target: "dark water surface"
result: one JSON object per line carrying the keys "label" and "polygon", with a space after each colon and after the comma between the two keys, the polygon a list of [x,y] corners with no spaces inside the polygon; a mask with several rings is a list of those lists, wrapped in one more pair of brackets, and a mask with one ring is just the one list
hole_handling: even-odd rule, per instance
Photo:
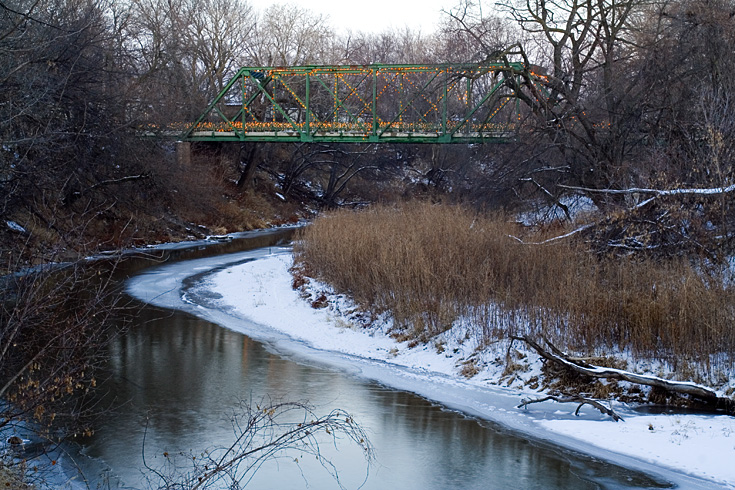
{"label": "dark water surface", "polygon": [[[95,482],[114,488],[155,488],[161,483],[143,468],[143,450],[150,466],[161,468],[167,462],[162,453],[196,452],[230,443],[234,438],[230,418],[243,401],[261,402],[264,397],[286,401],[308,401],[322,415],[334,408],[346,409],[365,428],[376,451],[377,463],[371,467],[364,489],[539,489],[660,488],[667,486],[643,475],[513,434],[488,422],[475,420],[442,408],[410,393],[398,391],[343,373],[279,357],[263,345],[243,335],[186,314],[141,306],[133,328],[110,345],[111,360],[107,368],[106,397],[102,405],[118,407],[106,415],[95,435],[84,442],[83,453],[94,461],[84,465],[88,475],[108,467],[107,477]],[[294,463],[292,457],[265,464],[246,488],[259,489],[328,489],[340,487],[314,460]],[[367,476],[364,460],[358,449],[343,443],[337,451],[328,446],[324,452],[335,462],[343,486],[357,489]]]}

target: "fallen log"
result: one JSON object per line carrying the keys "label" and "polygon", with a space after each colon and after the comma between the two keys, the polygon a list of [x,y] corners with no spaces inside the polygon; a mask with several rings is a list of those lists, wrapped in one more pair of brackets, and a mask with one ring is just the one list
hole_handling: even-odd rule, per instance
{"label": "fallen log", "polygon": [[515,408],[525,408],[528,404],[539,403],[550,400],[560,403],[580,403],[575,411],[575,416],[578,416],[581,407],[587,404],[592,406],[600,411],[600,412],[613,418],[614,422],[623,421],[625,420],[615,412],[598,401],[593,399],[575,395],[560,397],[550,395],[542,398],[523,400],[523,402]]}
{"label": "fallen log", "polygon": [[577,359],[572,359],[553,345],[548,339],[543,338],[549,349],[544,348],[535,341],[527,336],[512,336],[512,340],[522,341],[532,348],[542,357],[546,359],[580,374],[594,378],[615,379],[641,385],[658,388],[670,393],[690,396],[700,400],[717,409],[723,409],[729,414],[735,414],[735,400],[720,396],[713,389],[691,382],[673,381],[654,376],[638,374],[618,369],[596,366]]}

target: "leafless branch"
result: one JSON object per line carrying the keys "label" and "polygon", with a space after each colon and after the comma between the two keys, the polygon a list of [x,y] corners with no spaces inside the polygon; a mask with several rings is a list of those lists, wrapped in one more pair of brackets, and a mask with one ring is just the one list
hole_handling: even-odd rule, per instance
{"label": "leafless branch", "polygon": [[579,359],[573,359],[556,348],[549,340],[545,339],[548,350],[528,336],[514,336],[513,339],[522,341],[532,348],[543,358],[579,374],[593,378],[614,379],[665,390],[666,392],[691,396],[732,413],[735,409],[735,401],[728,398],[719,396],[715,390],[690,382],[673,381],[654,376],[638,374],[618,369],[595,366]]}
{"label": "leafless branch", "polygon": [[[165,463],[160,469],[145,465],[159,481],[159,489],[182,488],[194,489],[209,488],[214,484],[231,488],[244,488],[264,463],[272,459],[288,458],[298,464],[298,459],[305,455],[314,456],[336,481],[340,488],[344,488],[340,481],[338,469],[321,451],[321,446],[328,442],[335,445],[345,439],[361,448],[366,461],[366,479],[373,460],[373,450],[366,433],[355,421],[350,414],[338,409],[334,410],[323,416],[318,416],[308,404],[297,402],[271,402],[265,399],[264,404],[243,403],[239,412],[233,415],[232,422],[235,439],[229,446],[210,449],[201,454],[180,453],[176,454],[164,453]],[[176,458],[182,458],[190,463],[190,470],[177,462]]]}
{"label": "leafless branch", "polygon": [[672,196],[717,196],[730,193],[735,191],[735,184],[732,185],[712,188],[696,188],[664,189],[642,188],[616,189],[596,189],[565,185],[559,185],[559,187],[582,192],[589,193],[607,194],[616,195],[647,194],[659,197]]}
{"label": "leafless branch", "polygon": [[597,400],[576,395],[559,397],[557,396],[549,395],[542,398],[536,399],[524,399],[521,404],[516,407],[519,408],[526,408],[529,404],[539,403],[550,400],[560,403],[580,403],[575,411],[575,415],[578,416],[581,408],[586,404],[591,405],[602,413],[611,417],[616,422],[625,420],[615,412],[612,409],[605,406]]}

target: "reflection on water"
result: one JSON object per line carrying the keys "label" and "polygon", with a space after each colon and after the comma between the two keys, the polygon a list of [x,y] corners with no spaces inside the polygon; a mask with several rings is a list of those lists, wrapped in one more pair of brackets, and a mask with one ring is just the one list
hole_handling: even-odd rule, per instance
{"label": "reflection on water", "polygon": [[[135,488],[147,487],[142,458],[144,433],[146,460],[153,466],[164,464],[163,452],[199,451],[233,441],[230,417],[241,400],[259,402],[265,397],[287,401],[308,401],[321,414],[338,407],[352,413],[367,431],[377,451],[377,460],[363,489],[441,489],[552,489],[651,488],[655,482],[637,473],[580,458],[522,439],[495,427],[440,408],[416,396],[352,378],[344,374],[300,364],[280,358],[249,338],[184,314],[143,307],[136,326],[112,344],[105,403],[117,406],[116,412],[108,414],[96,434],[85,442],[85,453],[106,463],[125,485]],[[339,488],[318,465],[306,461],[298,466],[289,457],[264,466],[247,488],[262,489]],[[345,446],[343,450],[330,452],[346,488],[357,488],[365,477],[365,465],[359,450]]]}

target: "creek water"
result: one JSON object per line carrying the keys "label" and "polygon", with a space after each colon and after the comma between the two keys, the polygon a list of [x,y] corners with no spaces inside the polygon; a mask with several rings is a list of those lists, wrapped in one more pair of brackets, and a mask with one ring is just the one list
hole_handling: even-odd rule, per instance
{"label": "creek water", "polygon": [[[77,458],[94,488],[157,488],[161,482],[146,466],[168,471],[175,456],[181,472],[186,472],[189,456],[233,442],[232,417],[244,403],[262,404],[264,400],[309,402],[317,413],[325,414],[335,407],[348,411],[362,425],[375,449],[376,462],[367,469],[360,450],[344,441],[335,448],[329,444],[323,449],[338,470],[341,484],[348,488],[383,489],[581,489],[664,488],[670,486],[651,477],[513,433],[492,423],[472,418],[428,401],[412,393],[396,390],[338,369],[328,369],[308,359],[280,354],[268,345],[186,313],[137,304],[137,315],[133,327],[109,345],[110,354],[100,407],[112,407],[104,414],[94,435],[82,441],[81,452],[86,458]],[[339,489],[337,482],[314,460],[304,459],[297,463],[292,454],[265,462],[246,487],[254,489]],[[241,248],[263,246],[262,242],[237,245]]]}

